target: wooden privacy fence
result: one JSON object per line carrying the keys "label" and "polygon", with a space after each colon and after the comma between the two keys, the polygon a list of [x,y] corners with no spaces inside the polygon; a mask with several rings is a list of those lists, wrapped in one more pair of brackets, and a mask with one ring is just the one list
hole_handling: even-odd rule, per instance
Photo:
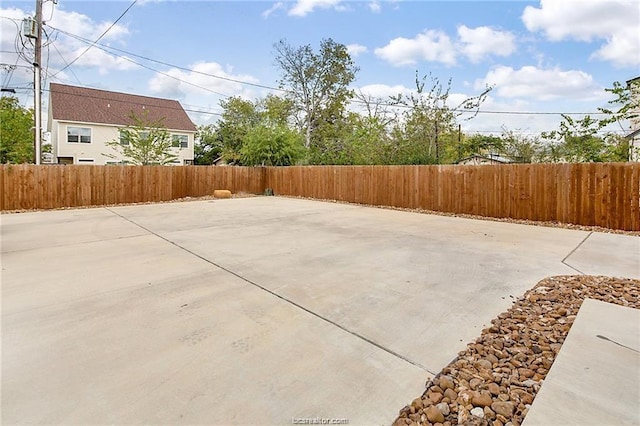
{"label": "wooden privacy fence", "polygon": [[134,166],[50,165],[43,166],[27,165],[1,165],[0,186],[2,193],[0,200],[0,210],[46,209],[65,207],[92,206],[127,203],[167,201],[187,197],[195,197],[213,194],[214,189],[228,189],[234,192],[260,193],[264,191],[264,168],[212,167]]}
{"label": "wooden privacy fence", "polygon": [[177,167],[143,166],[62,166],[0,165],[1,210],[41,209],[156,201],[211,195],[215,189],[228,189],[234,192],[263,193],[266,188],[272,188],[276,195],[288,195],[387,206],[411,208],[503,218],[510,218],[592,225],[613,229],[640,231],[640,163],[581,163],[577,164],[532,164],[465,166],[335,166],[257,167],[211,167],[199,166]]}
{"label": "wooden privacy fence", "polygon": [[570,164],[531,164],[464,166],[453,165],[443,166],[324,166],[267,168],[266,185],[272,188],[277,195],[292,195],[376,205],[420,209],[494,217],[549,221],[606,227],[611,229],[640,230],[640,163],[576,163]]}

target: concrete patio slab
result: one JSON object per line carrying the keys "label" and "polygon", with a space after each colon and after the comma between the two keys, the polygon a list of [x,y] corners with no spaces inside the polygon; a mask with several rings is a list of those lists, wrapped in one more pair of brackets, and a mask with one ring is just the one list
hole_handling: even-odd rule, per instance
{"label": "concrete patio slab", "polygon": [[345,418],[352,424],[389,424],[401,407],[422,392],[425,380],[446,365],[496,315],[506,310],[517,297],[547,275],[578,273],[564,261],[589,236],[589,232],[428,215],[342,204],[273,197],[248,198],[1,215],[2,257],[2,423],[66,423],[287,424],[295,417]]}
{"label": "concrete patio slab", "polygon": [[591,233],[585,240],[564,262],[587,275],[604,275],[640,279],[640,238],[635,236],[604,233]]}
{"label": "concrete patio slab", "polygon": [[620,306],[586,298],[562,347],[523,423],[528,426],[559,424],[566,425],[640,425],[640,413],[638,406],[640,399],[640,310]]}

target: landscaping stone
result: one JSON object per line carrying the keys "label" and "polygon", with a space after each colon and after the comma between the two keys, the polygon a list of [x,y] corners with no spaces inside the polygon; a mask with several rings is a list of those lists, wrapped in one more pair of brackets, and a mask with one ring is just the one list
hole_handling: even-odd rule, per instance
{"label": "landscaping stone", "polygon": [[484,411],[483,409],[479,407],[474,407],[470,412],[470,414],[476,417],[483,418],[484,418]]}
{"label": "landscaping stone", "polygon": [[427,408],[426,413],[427,419],[431,422],[440,422],[440,423],[445,421],[445,417],[443,413],[437,408],[437,406],[432,405]]}
{"label": "landscaping stone", "polygon": [[[504,426],[521,424],[552,365],[571,327],[583,300],[590,298],[633,308],[640,309],[640,280],[581,275],[549,277],[543,280],[517,300],[511,308],[494,319],[477,340],[467,345],[467,349],[463,351],[431,381],[427,382],[427,387],[421,399],[426,418],[417,417],[417,425],[430,423]],[[401,420],[412,422],[405,406],[395,424],[405,424]],[[436,412],[440,414],[435,421],[429,419],[429,411],[435,420]]]}

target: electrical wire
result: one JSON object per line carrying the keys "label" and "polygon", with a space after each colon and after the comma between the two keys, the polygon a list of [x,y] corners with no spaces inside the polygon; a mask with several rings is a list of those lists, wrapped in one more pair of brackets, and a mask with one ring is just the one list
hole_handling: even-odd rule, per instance
{"label": "electrical wire", "polygon": [[57,71],[52,77],[52,78],[69,67],[82,57],[85,54],[97,43],[121,20],[132,7],[136,4],[138,0],[134,0],[121,14],[105,31],[80,54],[63,68]]}
{"label": "electrical wire", "polygon": [[[109,54],[111,54],[119,58],[154,72],[176,80],[182,83],[195,87],[223,97],[228,98],[232,96],[230,95],[224,94],[208,88],[185,80],[141,63],[125,56],[114,54],[102,45],[96,44],[93,46],[104,51]],[[49,27],[64,34],[86,43],[88,41],[82,37],[65,32],[53,27]],[[58,73],[55,74],[50,77],[55,77]]]}
{"label": "electrical wire", "polygon": [[[254,87],[277,91],[288,93],[291,91],[284,89],[270,86],[236,79],[203,72],[163,61],[151,58],[113,47],[98,43],[95,44],[103,48],[103,50],[114,55],[114,56],[123,57],[112,52],[119,52],[127,55],[136,57],[147,61],[156,63],[181,70],[186,71],[205,76]],[[50,27],[66,35],[77,39],[84,42],[89,42],[89,40],[81,36],[76,35],[54,27]]]}
{"label": "electrical wire", "polygon": [[[203,72],[152,58],[98,43],[96,43],[96,47],[103,49],[102,50],[115,56],[129,61],[152,71],[161,73],[177,80],[203,89],[208,91],[212,90],[191,83],[174,76],[169,75],[150,67],[143,65],[124,56],[119,55],[112,52],[118,52],[145,60],[196,74],[202,75],[213,78],[220,79],[244,85],[288,93],[293,93],[289,90],[245,81]],[[528,115],[608,115],[601,112],[550,112],[528,111],[517,111],[475,110],[471,109],[451,108],[450,111],[454,112],[478,114]],[[56,28],[50,27],[61,33],[87,43],[91,42],[88,39]],[[380,102],[380,106],[394,107],[406,109],[412,108],[408,106],[390,103]],[[366,102],[354,99],[350,102],[360,104],[366,104]],[[214,93],[226,97],[232,97],[229,95],[213,92]]]}
{"label": "electrical wire", "polygon": [[[62,60],[66,65],[69,65],[65,58],[64,57],[55,44],[52,45]],[[76,80],[81,86],[82,84],[72,68],[67,67]],[[46,75],[50,77],[51,78],[53,78],[52,74],[51,77],[48,72],[48,65]]]}

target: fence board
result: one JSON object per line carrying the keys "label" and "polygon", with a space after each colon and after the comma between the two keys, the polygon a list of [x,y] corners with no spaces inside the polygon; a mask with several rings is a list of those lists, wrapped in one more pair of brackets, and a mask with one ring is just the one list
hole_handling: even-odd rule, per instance
{"label": "fence board", "polygon": [[601,226],[607,228],[640,231],[640,163],[602,163],[598,164],[555,164],[456,166],[308,166],[286,167],[228,167],[194,166],[185,167],[131,166],[70,166],[0,165],[0,209],[4,211],[54,208],[170,200],[190,196],[211,195],[215,189],[228,189],[234,192],[263,193],[266,187],[272,188],[275,194],[339,200],[374,205],[383,205],[479,215],[501,218],[514,218]]}

